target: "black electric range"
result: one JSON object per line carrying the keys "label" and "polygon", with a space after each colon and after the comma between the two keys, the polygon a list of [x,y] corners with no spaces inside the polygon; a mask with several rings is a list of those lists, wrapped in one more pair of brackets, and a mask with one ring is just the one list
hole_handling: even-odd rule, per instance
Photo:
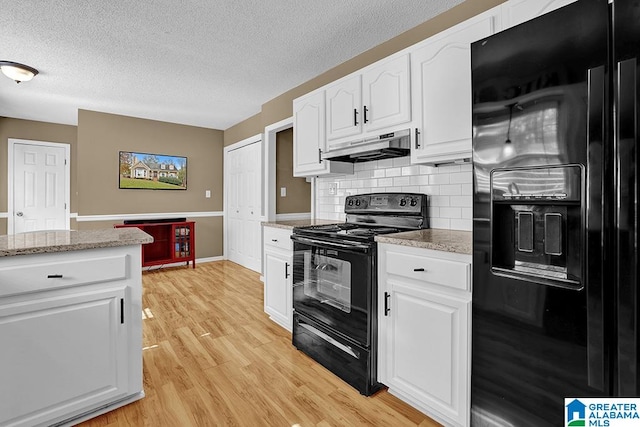
{"label": "black electric range", "polygon": [[293,343],[297,348],[313,358],[365,395],[372,395],[382,386],[377,382],[377,254],[375,236],[428,227],[427,206],[427,196],[423,194],[407,193],[373,193],[345,197],[346,222],[337,224],[293,228],[292,238],[294,245],[293,280],[293,304],[294,310]]}

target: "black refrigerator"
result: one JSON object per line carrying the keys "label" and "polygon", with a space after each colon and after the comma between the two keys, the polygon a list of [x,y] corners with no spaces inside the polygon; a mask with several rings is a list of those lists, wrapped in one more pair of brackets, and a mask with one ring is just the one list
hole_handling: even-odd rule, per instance
{"label": "black refrigerator", "polygon": [[474,188],[473,213],[473,264],[471,425],[563,426],[566,397],[635,397],[639,395],[638,348],[638,262],[637,245],[638,207],[637,148],[639,83],[637,58],[640,51],[640,0],[582,0],[472,44],[473,114],[473,166]]}

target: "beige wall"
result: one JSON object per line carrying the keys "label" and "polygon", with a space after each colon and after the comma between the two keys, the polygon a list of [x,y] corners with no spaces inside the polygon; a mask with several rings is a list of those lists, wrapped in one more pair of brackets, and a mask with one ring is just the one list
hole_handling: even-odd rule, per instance
{"label": "beige wall", "polygon": [[[293,128],[276,133],[276,214],[303,213],[308,213],[311,209],[311,187],[305,178],[301,178],[293,177]],[[286,186],[286,197],[280,197],[280,189]]]}
{"label": "beige wall", "polygon": [[[79,216],[92,215],[120,215],[145,213],[216,212],[223,210],[223,131],[95,112],[80,109],[78,119],[78,212]],[[134,151],[159,154],[187,156],[188,189],[184,191],[152,190],[127,190],[118,188],[118,151]],[[196,256],[200,258],[222,256],[222,245],[221,218],[196,218]],[[82,229],[103,226],[112,226],[114,222],[100,224],[78,221],[78,228]],[[212,198],[205,198],[205,190],[211,190]]]}
{"label": "beige wall", "polygon": [[[8,163],[8,139],[11,138],[64,143],[70,144],[71,148],[70,170],[71,176],[71,199],[70,204],[71,212],[75,212],[77,208],[76,186],[77,178],[77,167],[76,163],[77,153],[77,128],[73,126],[48,123],[17,119],[0,117],[0,212],[7,212],[8,206],[7,192],[8,186],[8,177],[7,173]],[[6,234],[7,230],[7,221],[3,217],[0,221],[0,234]]]}
{"label": "beige wall", "polygon": [[[262,105],[261,113],[251,117],[237,124],[225,131],[225,146],[242,140],[263,131],[264,127],[292,116],[292,101],[296,98],[375,62],[421,41],[450,27],[502,3],[507,0],[468,0],[440,15],[415,27],[410,30],[347,61],[288,91]],[[260,130],[256,131],[260,126]]]}

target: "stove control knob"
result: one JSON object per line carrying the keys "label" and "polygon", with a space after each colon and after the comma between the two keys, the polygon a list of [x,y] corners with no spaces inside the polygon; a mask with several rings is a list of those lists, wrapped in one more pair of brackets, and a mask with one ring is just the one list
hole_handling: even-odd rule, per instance
{"label": "stove control knob", "polygon": [[356,206],[360,206],[361,203],[359,199],[357,200],[356,201]]}
{"label": "stove control knob", "polygon": [[351,199],[348,201],[348,205],[351,206],[353,205],[353,199]]}
{"label": "stove control knob", "polygon": [[403,207],[406,206],[406,199],[402,198],[404,199],[401,199],[399,204]]}
{"label": "stove control knob", "polygon": [[415,199],[411,199],[410,203],[410,207],[411,205],[412,207],[417,205],[417,200]]}

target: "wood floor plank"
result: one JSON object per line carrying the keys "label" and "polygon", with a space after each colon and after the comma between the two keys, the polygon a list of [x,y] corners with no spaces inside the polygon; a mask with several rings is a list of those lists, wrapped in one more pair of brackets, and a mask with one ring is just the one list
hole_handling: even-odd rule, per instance
{"label": "wood floor plank", "polygon": [[154,270],[143,274],[143,369],[145,398],[81,424],[85,427],[101,427],[152,426],[156,427],[261,426],[311,427],[350,426],[414,426],[435,427],[439,424],[383,390],[372,397],[364,397],[315,361],[293,347],[290,333],[269,319],[263,310],[263,285],[257,273],[226,261],[199,264],[196,269],[181,267]]}

